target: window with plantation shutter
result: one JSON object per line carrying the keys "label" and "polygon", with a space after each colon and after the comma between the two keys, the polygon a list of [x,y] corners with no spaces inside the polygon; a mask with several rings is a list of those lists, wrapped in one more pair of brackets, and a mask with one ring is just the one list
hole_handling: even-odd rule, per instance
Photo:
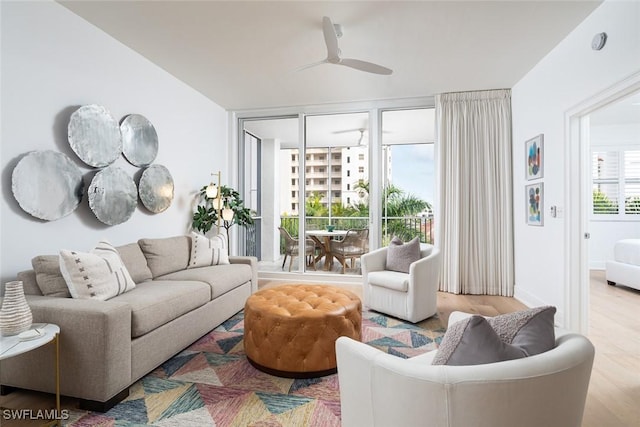
{"label": "window with plantation shutter", "polygon": [[636,215],[640,216],[640,150],[636,150],[632,151],[624,151],[624,189],[625,211],[625,215]]}
{"label": "window with plantation shutter", "polygon": [[605,149],[593,149],[592,154],[592,214],[594,218],[607,219],[635,218],[640,219],[640,150],[629,150],[609,148]]}

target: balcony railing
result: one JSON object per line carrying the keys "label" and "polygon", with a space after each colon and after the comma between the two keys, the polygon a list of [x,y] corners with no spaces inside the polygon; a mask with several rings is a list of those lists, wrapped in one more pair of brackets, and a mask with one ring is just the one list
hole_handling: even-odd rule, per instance
{"label": "balcony railing", "polygon": [[[433,216],[407,216],[403,217],[382,217],[382,224],[383,245],[388,244],[394,234],[406,241],[417,236],[419,236],[422,243],[433,243]],[[332,224],[338,229],[349,229],[368,228],[369,224],[369,217],[306,217],[306,229],[324,229],[327,225]],[[297,237],[299,226],[299,221],[298,217],[281,217],[281,226],[289,231],[292,236]]]}

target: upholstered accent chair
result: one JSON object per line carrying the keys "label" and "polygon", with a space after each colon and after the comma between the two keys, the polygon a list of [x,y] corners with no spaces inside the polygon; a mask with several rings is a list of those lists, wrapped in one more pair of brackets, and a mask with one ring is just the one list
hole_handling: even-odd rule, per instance
{"label": "upholstered accent chair", "polygon": [[[289,258],[289,271],[291,271],[293,260],[295,257],[299,256],[300,247],[299,239],[294,238],[289,234],[287,230],[281,227],[277,227],[284,241],[284,248],[285,252],[282,267],[283,270],[288,256]],[[306,238],[305,243],[304,255],[308,263],[313,265],[314,269],[316,268],[315,261],[315,252],[316,246],[314,241]]]}
{"label": "upholstered accent chair", "polygon": [[[431,365],[437,350],[407,359],[388,354],[376,348],[346,337],[337,338],[336,348],[341,404],[342,427],[381,426],[504,427],[580,427],[594,358],[594,346],[585,336],[555,328],[555,348],[542,353],[523,358],[487,364],[465,366]],[[453,312],[449,320],[449,326],[453,323],[452,317],[464,318],[468,313]]]}
{"label": "upholstered accent chair", "polygon": [[330,243],[331,251],[331,255],[338,259],[342,266],[342,274],[344,274],[348,259],[351,263],[351,268],[355,268],[355,260],[368,252],[368,229],[349,229],[342,240],[332,240]]}
{"label": "upholstered accent chair", "polygon": [[363,282],[363,301],[366,308],[390,315],[414,323],[421,321],[436,314],[437,293],[439,285],[440,271],[440,251],[432,245],[421,243],[419,259],[409,265],[408,273],[387,269],[387,258],[389,247],[384,247],[361,256],[361,262]]}

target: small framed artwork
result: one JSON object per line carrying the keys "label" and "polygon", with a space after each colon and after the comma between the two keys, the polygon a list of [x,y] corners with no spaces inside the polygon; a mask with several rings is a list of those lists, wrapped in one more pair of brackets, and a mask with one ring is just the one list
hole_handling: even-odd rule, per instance
{"label": "small framed artwork", "polygon": [[526,180],[531,180],[541,178],[543,177],[543,154],[544,156],[543,143],[544,138],[542,133],[533,138],[526,141],[525,146],[526,168]]}
{"label": "small framed artwork", "polygon": [[526,192],[526,207],[527,217],[526,221],[528,225],[539,226],[543,226],[543,216],[544,210],[543,206],[544,194],[543,182],[533,184],[525,186]]}

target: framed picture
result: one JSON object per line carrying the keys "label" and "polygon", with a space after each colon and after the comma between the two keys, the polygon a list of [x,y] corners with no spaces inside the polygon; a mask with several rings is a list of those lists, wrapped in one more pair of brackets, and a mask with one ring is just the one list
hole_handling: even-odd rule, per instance
{"label": "framed picture", "polygon": [[526,169],[526,180],[531,180],[541,178],[543,177],[543,154],[544,156],[543,143],[544,138],[542,133],[533,138],[526,141],[525,145]]}
{"label": "framed picture", "polygon": [[543,206],[544,194],[543,182],[537,183],[525,186],[526,194],[525,198],[526,200],[526,210],[527,214],[526,221],[528,225],[541,226],[543,225],[543,216],[544,210]]}

